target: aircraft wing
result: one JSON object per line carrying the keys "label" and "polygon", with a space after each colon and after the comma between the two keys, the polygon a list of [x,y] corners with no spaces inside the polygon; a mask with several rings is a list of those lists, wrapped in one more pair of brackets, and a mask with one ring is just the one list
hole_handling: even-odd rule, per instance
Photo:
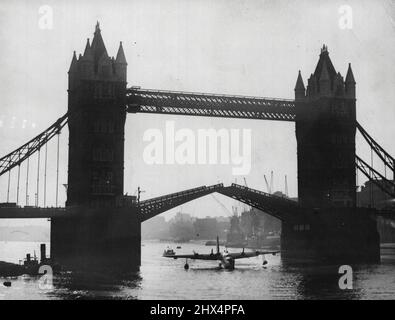
{"label": "aircraft wing", "polygon": [[248,258],[257,256],[261,255],[272,254],[274,255],[280,252],[281,251],[253,251],[251,252],[232,253],[228,253],[227,255],[228,257],[232,257],[233,259],[237,259]]}
{"label": "aircraft wing", "polygon": [[193,253],[195,254],[190,254],[172,255],[163,255],[163,257],[177,259],[182,258],[196,260],[218,260],[221,258],[216,254],[205,254]]}

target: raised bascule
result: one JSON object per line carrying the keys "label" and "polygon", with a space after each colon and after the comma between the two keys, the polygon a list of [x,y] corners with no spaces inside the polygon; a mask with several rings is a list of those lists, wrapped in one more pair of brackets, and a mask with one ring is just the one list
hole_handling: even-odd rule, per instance
{"label": "raised bascule", "polygon": [[[0,160],[0,175],[10,171],[38,151],[67,124],[69,128],[69,147],[67,200],[65,208],[0,208],[0,218],[27,217],[51,217],[51,256],[60,263],[78,268],[100,266],[123,266],[127,269],[140,266],[141,223],[168,210],[213,192],[217,192],[247,204],[282,220],[281,250],[283,259],[303,258],[324,259],[346,263],[354,261],[365,262],[379,262],[379,236],[373,216],[381,213],[371,208],[358,208],[356,201],[356,168],[391,197],[395,197],[395,180],[385,177],[355,154],[355,137],[357,129],[390,171],[394,172],[394,160],[356,121],[356,84],[350,64],[345,79],[334,68],[326,46],[322,47],[317,67],[305,86],[299,71],[293,100],[142,89],[138,87],[127,88],[127,63],[121,42],[116,58],[108,56],[101,34],[98,23],[91,44],[88,38],[84,54],[77,57],[74,53],[69,71],[68,112],[44,132]],[[125,126],[127,113],[135,114],[143,113],[270,120],[295,122],[297,146],[298,182],[298,202],[236,184],[204,186],[142,201],[123,194]]]}

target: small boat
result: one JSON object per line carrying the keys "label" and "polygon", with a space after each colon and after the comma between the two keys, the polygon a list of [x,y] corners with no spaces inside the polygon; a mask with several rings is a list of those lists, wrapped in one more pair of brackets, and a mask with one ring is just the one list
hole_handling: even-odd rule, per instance
{"label": "small boat", "polygon": [[46,248],[45,244],[41,244],[40,247],[41,255],[40,262],[37,258],[35,252],[33,257],[31,257],[31,254],[26,254],[26,258],[24,260],[22,265],[20,260],[20,264],[26,274],[34,276],[40,274],[40,268],[43,266],[48,266],[52,268],[52,272],[56,273],[60,271],[61,270],[61,266],[55,262],[50,257],[49,259],[46,255]]}
{"label": "small boat", "polygon": [[34,255],[33,259],[30,254],[26,254],[26,257],[24,261],[23,262],[23,266],[25,270],[26,274],[32,275],[36,275],[38,274],[39,266],[39,261],[38,261],[36,256]]}
{"label": "small boat", "polygon": [[178,249],[179,249],[183,248],[180,246],[175,247]]}

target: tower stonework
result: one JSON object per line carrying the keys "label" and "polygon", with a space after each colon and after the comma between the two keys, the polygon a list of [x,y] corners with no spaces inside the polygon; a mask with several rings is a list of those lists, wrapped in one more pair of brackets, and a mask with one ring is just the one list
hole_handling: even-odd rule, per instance
{"label": "tower stonework", "polygon": [[345,81],[340,73],[336,71],[330,59],[327,47],[323,46],[315,72],[309,77],[306,89],[300,72],[298,76],[295,88],[296,124],[298,175],[298,199],[303,215],[295,216],[282,223],[281,246],[283,260],[307,258],[337,262],[344,264],[355,262],[380,262],[380,241],[375,221],[372,217],[369,209],[356,207],[356,176],[355,153],[356,115],[355,80],[349,64]]}
{"label": "tower stonework", "polygon": [[135,197],[123,196],[124,154],[124,128],[126,116],[125,98],[127,65],[122,45],[120,44],[116,58],[108,56],[101,34],[99,25],[97,23],[92,43],[88,40],[83,54],[78,57],[74,53],[69,71],[69,97],[68,114],[69,136],[69,165],[66,209],[67,215],[51,218],[51,257],[67,268],[76,269],[107,269],[113,271],[138,269],[140,265],[141,241],[141,224],[138,213]]}
{"label": "tower stonework", "polygon": [[321,51],[318,63],[314,72],[308,80],[306,91],[299,71],[295,92],[296,116],[296,127],[298,170],[298,191],[300,204],[304,207],[322,208],[335,207],[352,207],[356,206],[355,171],[355,149],[356,115],[355,82],[352,70],[349,64],[346,80],[335,69],[329,57],[328,48],[324,45]]}
{"label": "tower stonework", "polygon": [[86,205],[93,207],[114,207],[116,198],[123,195],[124,147],[124,128],[126,113],[124,101],[126,86],[126,73],[127,65],[121,42],[116,59],[109,57],[102,38],[99,23],[97,25],[91,45],[88,38],[84,54],[77,59],[75,51],[69,71],[69,123],[69,160],[67,206]]}

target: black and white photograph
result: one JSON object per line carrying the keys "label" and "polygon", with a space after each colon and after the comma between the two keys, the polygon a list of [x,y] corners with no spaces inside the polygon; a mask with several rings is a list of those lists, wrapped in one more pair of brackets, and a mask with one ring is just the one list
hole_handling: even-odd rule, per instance
{"label": "black and white photograph", "polygon": [[68,0],[0,0],[0,300],[133,300],[144,304],[145,319],[223,316],[250,318],[248,302],[260,300],[395,300],[395,0]]}

